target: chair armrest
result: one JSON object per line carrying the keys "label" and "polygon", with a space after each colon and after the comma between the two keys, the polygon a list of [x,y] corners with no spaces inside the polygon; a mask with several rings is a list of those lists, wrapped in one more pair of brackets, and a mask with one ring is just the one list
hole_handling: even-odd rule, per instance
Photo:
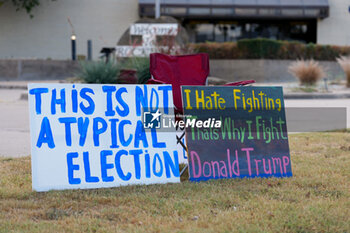
{"label": "chair armrest", "polygon": [[167,84],[165,82],[158,80],[154,79],[150,79],[145,83],[148,84]]}
{"label": "chair armrest", "polygon": [[255,80],[244,80],[246,81],[233,82],[225,84],[224,86],[242,86],[250,84],[255,83]]}

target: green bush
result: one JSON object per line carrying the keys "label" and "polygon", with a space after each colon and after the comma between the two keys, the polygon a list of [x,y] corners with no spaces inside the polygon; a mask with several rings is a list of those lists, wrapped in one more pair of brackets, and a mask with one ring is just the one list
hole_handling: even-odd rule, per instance
{"label": "green bush", "polygon": [[307,44],[294,41],[283,41],[259,38],[256,39],[244,39],[237,42],[230,42],[220,43],[212,42],[193,44],[189,45],[192,50],[198,52],[203,52],[208,53],[211,59],[287,59],[291,60],[302,59],[309,59],[331,61],[335,61],[337,57],[349,55],[350,53],[350,46],[341,46],[319,45],[311,43]]}
{"label": "green bush", "polygon": [[281,46],[277,54],[276,55],[276,59],[288,59],[293,60],[298,59],[302,59],[306,58],[304,56],[306,47],[305,44],[303,44],[299,42],[291,41],[293,42],[283,41]]}
{"label": "green bush", "polygon": [[227,42],[223,43],[219,43],[207,42],[208,43],[203,43],[193,44],[189,45],[192,50],[199,53],[207,53],[217,59],[234,59],[239,57],[238,53],[239,53],[238,49],[235,43]]}
{"label": "green bush", "polygon": [[122,61],[121,67],[124,69],[135,69],[137,74],[138,82],[139,84],[143,84],[147,82],[151,77],[150,70],[149,71],[150,66],[150,62],[149,58],[138,57],[134,57],[132,58],[126,59]]}
{"label": "green bush", "polygon": [[249,58],[266,58],[264,59],[272,58],[277,54],[282,44],[282,42],[276,40],[272,40],[260,38],[256,39],[247,39],[239,40],[237,43],[238,50],[243,54],[244,54]]}
{"label": "green bush", "polygon": [[81,67],[80,72],[76,75],[80,78],[83,79],[84,82],[89,83],[97,83],[104,84],[113,83],[117,83],[117,78],[119,75],[120,70],[120,66],[111,61],[107,63],[103,61],[91,61],[89,62],[82,62],[80,63]]}

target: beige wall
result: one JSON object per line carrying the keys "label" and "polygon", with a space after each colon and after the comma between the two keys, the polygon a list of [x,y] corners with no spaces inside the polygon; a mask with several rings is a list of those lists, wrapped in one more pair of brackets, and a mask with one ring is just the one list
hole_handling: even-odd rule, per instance
{"label": "beige wall", "polygon": [[317,43],[323,44],[344,45],[350,45],[350,15],[349,11],[350,1],[348,0],[329,0],[330,8],[330,16],[323,20],[318,20],[317,35]]}
{"label": "beige wall", "polygon": [[[77,38],[77,54],[87,55],[87,39],[93,39],[93,57],[98,58],[101,47],[114,47],[119,38],[128,27],[131,24],[138,19],[138,0],[60,0],[54,1],[46,0],[42,0],[40,6],[33,10],[34,18],[31,19],[24,11],[16,12],[12,5],[8,3],[0,6],[0,58],[13,58],[70,59],[71,55],[71,46],[70,42],[71,30],[66,18],[69,17],[74,25]],[[350,0],[329,0],[330,6],[330,17],[323,20],[319,20],[317,28],[317,43],[323,44],[346,45],[350,45],[350,14],[348,10],[350,4]]]}
{"label": "beige wall", "polygon": [[54,1],[42,0],[40,6],[33,11],[34,17],[31,19],[24,11],[16,12],[12,5],[7,3],[0,7],[0,58],[15,58],[70,59],[71,55],[71,46],[70,42],[71,30],[66,18],[69,16],[74,26],[77,39],[77,54],[87,55],[87,40],[92,38],[93,44],[93,57],[98,58],[101,47],[114,47],[119,38],[131,23],[138,19],[138,0],[60,0]]}

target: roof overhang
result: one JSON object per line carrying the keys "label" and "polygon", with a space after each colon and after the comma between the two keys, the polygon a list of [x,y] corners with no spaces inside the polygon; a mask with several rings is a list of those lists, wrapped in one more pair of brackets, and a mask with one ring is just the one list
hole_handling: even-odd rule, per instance
{"label": "roof overhang", "polygon": [[[233,19],[240,18],[261,19],[265,18],[288,19],[314,19],[318,18],[322,19],[329,16],[329,7],[328,0],[161,0],[161,15],[185,18],[204,18],[208,19],[215,18],[221,18]],[[155,0],[139,0],[139,15],[142,17],[154,17],[154,8]]]}

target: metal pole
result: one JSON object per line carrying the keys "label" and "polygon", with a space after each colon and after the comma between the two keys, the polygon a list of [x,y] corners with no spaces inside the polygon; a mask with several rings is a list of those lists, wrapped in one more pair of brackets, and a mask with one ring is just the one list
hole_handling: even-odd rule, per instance
{"label": "metal pole", "polygon": [[92,40],[88,40],[87,43],[87,49],[88,49],[87,53],[87,57],[88,61],[91,61],[92,59]]}
{"label": "metal pole", "polygon": [[324,83],[326,92],[328,92],[328,79],[326,78],[324,78]]}
{"label": "metal pole", "polygon": [[72,60],[75,61],[76,59],[76,37],[77,36],[73,35],[71,37],[71,44]]}
{"label": "metal pole", "polygon": [[155,0],[155,17],[156,19],[160,17],[160,0]]}
{"label": "metal pole", "polygon": [[109,61],[110,52],[108,52],[110,51],[106,52],[106,63],[110,62]]}

